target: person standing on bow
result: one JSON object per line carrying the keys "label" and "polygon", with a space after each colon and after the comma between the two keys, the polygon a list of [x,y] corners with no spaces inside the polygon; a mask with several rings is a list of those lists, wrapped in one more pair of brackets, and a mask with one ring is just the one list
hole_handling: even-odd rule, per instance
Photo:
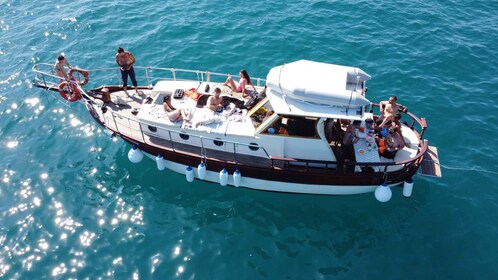
{"label": "person standing on bow", "polygon": [[128,93],[127,92],[127,86],[128,76],[130,76],[130,78],[135,88],[136,93],[138,94],[137,86],[138,86],[133,65],[136,61],[132,53],[128,51],[126,51],[121,47],[119,47],[117,51],[116,58],[116,62],[120,67],[123,83],[123,89],[126,95],[129,97]]}
{"label": "person standing on bow", "polygon": [[[68,76],[65,67],[66,66],[70,69],[72,69],[65,57],[64,54],[63,54],[58,55],[58,56],[54,66],[57,76],[58,76],[65,79],[66,80],[68,80]],[[61,82],[63,81],[61,78]]]}

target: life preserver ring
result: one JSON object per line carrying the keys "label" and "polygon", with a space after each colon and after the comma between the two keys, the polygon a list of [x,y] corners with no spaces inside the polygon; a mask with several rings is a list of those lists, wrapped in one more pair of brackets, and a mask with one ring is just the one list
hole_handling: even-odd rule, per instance
{"label": "life preserver ring", "polygon": [[[81,69],[77,69],[73,68],[69,71],[68,75],[71,80],[75,81],[80,85],[82,86],[87,84],[89,80],[89,72]],[[74,78],[73,74],[75,71],[79,73],[84,76],[84,81],[82,82]]]}
{"label": "life preserver ring", "polygon": [[62,97],[66,100],[71,101],[69,102],[74,102],[80,99],[81,99],[81,95],[80,90],[79,90],[77,85],[73,83],[69,83],[66,81],[64,81],[59,84],[59,92]]}

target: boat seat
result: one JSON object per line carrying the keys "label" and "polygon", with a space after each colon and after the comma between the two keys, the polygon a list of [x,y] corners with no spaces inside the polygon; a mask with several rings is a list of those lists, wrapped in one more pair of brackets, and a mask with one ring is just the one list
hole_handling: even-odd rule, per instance
{"label": "boat seat", "polygon": [[418,137],[418,134],[416,133],[408,127],[403,125],[402,127],[401,125],[401,132],[402,132],[405,143],[409,144],[411,148],[412,147],[415,146],[415,147],[419,145],[420,141]]}
{"label": "boat seat", "polygon": [[[406,147],[405,147],[401,150],[398,151],[395,156],[394,159],[389,159],[382,156],[380,156],[380,161],[383,162],[396,162],[408,160],[413,158],[417,155],[418,149],[418,147],[414,145],[413,144],[410,148]],[[394,165],[386,167],[388,172],[389,172],[401,170],[403,167],[403,165]]]}

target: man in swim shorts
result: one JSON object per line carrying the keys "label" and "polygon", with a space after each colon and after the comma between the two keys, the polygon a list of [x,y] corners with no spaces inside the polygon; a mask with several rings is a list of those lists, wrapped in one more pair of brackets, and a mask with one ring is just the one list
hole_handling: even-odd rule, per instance
{"label": "man in swim shorts", "polygon": [[131,77],[130,78],[135,88],[136,93],[138,94],[137,86],[138,86],[133,65],[136,61],[132,53],[128,51],[126,51],[121,47],[119,47],[117,51],[116,58],[116,62],[120,67],[123,83],[123,89],[126,95],[129,97],[128,93],[127,92],[127,81],[129,75]]}

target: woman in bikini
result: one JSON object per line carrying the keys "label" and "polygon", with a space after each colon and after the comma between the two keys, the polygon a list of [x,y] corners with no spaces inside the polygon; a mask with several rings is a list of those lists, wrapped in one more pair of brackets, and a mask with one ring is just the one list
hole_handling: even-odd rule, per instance
{"label": "woman in bikini", "polygon": [[229,87],[236,92],[238,92],[242,93],[242,97],[244,98],[250,95],[249,93],[246,93],[246,85],[251,85],[255,92],[256,90],[246,70],[241,70],[239,74],[240,78],[238,84],[235,82],[231,76],[229,76],[224,84],[225,85]]}
{"label": "woman in bikini", "polygon": [[[68,78],[65,67],[63,66],[67,66],[70,70],[71,69],[73,68],[71,67],[66,59],[63,54],[60,54],[57,58],[56,62],[55,63],[54,68],[58,77],[64,78],[64,80],[67,80]],[[61,83],[63,80],[63,79],[61,79]]]}

